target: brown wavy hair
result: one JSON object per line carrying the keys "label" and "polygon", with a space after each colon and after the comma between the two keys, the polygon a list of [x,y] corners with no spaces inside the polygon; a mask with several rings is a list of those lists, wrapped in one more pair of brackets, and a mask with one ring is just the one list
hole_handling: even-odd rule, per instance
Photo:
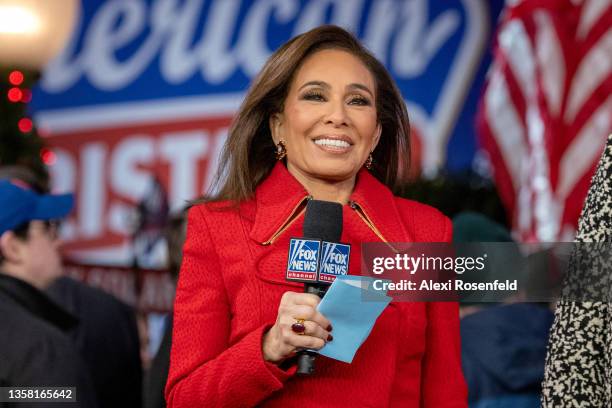
{"label": "brown wavy hair", "polygon": [[237,204],[252,197],[258,184],[268,176],[275,164],[275,148],[269,127],[269,119],[272,115],[283,111],[285,100],[295,73],[307,57],[318,51],[329,49],[339,49],[350,53],[361,60],[373,75],[376,85],[376,99],[377,119],[382,128],[380,140],[373,154],[373,165],[370,171],[375,177],[395,192],[407,174],[410,161],[409,122],[405,104],[399,91],[387,70],[351,33],[337,26],[324,25],[295,37],[283,45],[269,58],[261,71],[252,83],[242,104],[233,121],[219,161],[219,166],[210,191],[217,191],[197,201],[227,201]]}

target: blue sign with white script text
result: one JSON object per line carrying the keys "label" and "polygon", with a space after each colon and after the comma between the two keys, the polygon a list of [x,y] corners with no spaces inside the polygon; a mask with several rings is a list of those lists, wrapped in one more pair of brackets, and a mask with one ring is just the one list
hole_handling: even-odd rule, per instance
{"label": "blue sign with white script text", "polygon": [[[389,70],[407,102],[416,139],[413,153],[425,170],[448,166],[455,168],[469,166],[474,151],[473,120],[480,89],[490,56],[488,48],[503,0],[192,0],[185,1],[154,0],[82,0],[77,29],[68,46],[44,71],[40,86],[36,88],[32,104],[34,111],[48,114],[53,111],[88,107],[154,101],[168,105],[191,102],[194,97],[208,99],[203,102],[216,106],[236,97],[238,101],[230,107],[237,109],[242,96],[269,56],[291,37],[323,24],[336,24],[353,32]],[[53,124],[64,118],[53,115]]]}
{"label": "blue sign with white script text", "polygon": [[[92,263],[131,265],[133,258],[129,220],[132,209],[142,200],[152,180],[159,180],[167,192],[172,212],[209,190],[230,125],[243,100],[249,86],[273,52],[292,37],[324,24],[338,25],[353,33],[386,67],[402,93],[410,118],[411,174],[434,175],[437,171],[462,172],[487,161],[476,159],[475,118],[480,92],[490,60],[493,34],[504,0],[81,0],[76,27],[65,49],[45,67],[28,104],[38,129],[57,158],[50,168],[53,190],[75,192],[75,213],[67,222],[64,252],[72,258]],[[315,279],[311,271],[299,271],[306,276]]]}

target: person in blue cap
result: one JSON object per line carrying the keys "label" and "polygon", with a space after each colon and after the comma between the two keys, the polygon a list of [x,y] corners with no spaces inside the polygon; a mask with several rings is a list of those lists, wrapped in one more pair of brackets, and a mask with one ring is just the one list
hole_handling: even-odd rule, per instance
{"label": "person in blue cap", "polygon": [[[73,195],[45,195],[36,193],[17,180],[2,180],[0,186],[0,386],[21,389],[25,387],[76,387],[77,403],[70,406],[89,407],[97,406],[89,374],[68,334],[79,322],[76,318],[49,299],[43,292],[61,273],[61,259],[59,251],[58,220],[68,215],[73,205]],[[17,402],[19,407],[42,406],[39,402]]]}
{"label": "person in blue cap", "polygon": [[0,182],[0,244],[2,269],[5,274],[20,279],[41,290],[45,288],[54,280],[61,275],[61,260],[58,248],[60,242],[57,235],[57,221],[69,213],[73,205],[72,195],[39,195],[30,190],[24,183],[14,180]]}

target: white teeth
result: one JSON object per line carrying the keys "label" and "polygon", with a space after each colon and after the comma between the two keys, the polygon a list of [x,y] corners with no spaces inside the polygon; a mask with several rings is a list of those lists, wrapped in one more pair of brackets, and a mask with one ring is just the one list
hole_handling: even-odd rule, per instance
{"label": "white teeth", "polygon": [[345,148],[350,147],[349,143],[343,140],[329,139],[319,139],[314,141],[317,145],[325,146],[329,146]]}

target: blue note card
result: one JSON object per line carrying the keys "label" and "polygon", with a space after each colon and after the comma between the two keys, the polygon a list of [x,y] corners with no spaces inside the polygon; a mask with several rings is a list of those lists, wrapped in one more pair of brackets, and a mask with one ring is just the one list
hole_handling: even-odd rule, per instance
{"label": "blue note card", "polygon": [[372,289],[373,278],[368,277],[344,275],[336,278],[317,308],[321,313],[329,319],[333,327],[333,340],[325,345],[319,352],[322,355],[351,364],[356,352],[366,339],[371,331],[374,324],[379,316],[392,299],[383,292]]}

